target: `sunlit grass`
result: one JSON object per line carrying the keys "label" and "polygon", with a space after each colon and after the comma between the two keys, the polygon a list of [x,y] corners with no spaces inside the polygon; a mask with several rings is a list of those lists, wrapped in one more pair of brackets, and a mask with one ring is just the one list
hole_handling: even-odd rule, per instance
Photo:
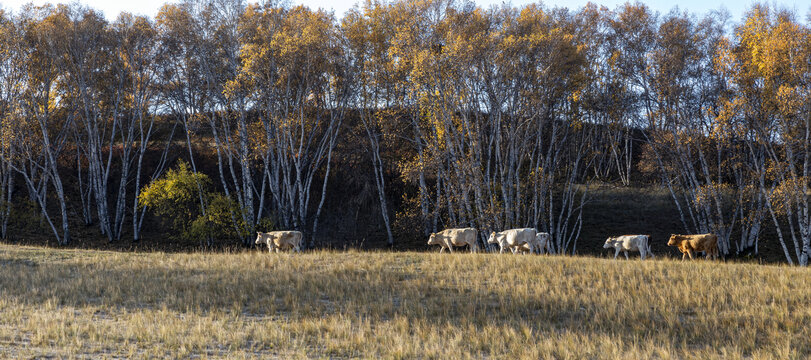
{"label": "sunlit grass", "polygon": [[696,261],[615,261],[592,258],[475,254],[320,252],[299,254],[269,254],[259,251],[234,254],[190,254],[128,253],[30,248],[1,245],[0,254],[0,354],[18,357],[45,356],[72,357],[200,357],[476,358],[485,357],[508,358],[807,358],[811,353],[811,270],[798,268]]}

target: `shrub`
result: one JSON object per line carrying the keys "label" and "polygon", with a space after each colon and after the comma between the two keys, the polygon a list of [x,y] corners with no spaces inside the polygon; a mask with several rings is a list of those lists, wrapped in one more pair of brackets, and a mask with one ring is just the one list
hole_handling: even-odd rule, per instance
{"label": "shrub", "polygon": [[247,236],[247,228],[243,219],[239,212],[242,211],[237,202],[221,193],[209,193],[207,196],[206,214],[200,214],[197,218],[192,221],[189,231],[192,238],[213,240],[231,239]]}
{"label": "shrub", "polygon": [[[243,210],[238,202],[222,193],[211,191],[211,180],[206,174],[192,172],[186,162],[180,162],[175,169],[168,170],[165,176],[150,183],[140,194],[139,203],[141,207],[149,207],[155,215],[164,220],[175,231],[174,240],[199,241],[211,246],[216,240],[245,239],[252,236],[242,214]],[[267,217],[259,220],[256,228],[269,230],[273,228],[273,223]],[[205,212],[201,204],[201,199],[205,207]]]}
{"label": "shrub", "polygon": [[138,198],[140,207],[147,207],[165,223],[169,223],[175,233],[174,237],[189,239],[194,238],[191,227],[192,222],[203,213],[200,198],[205,202],[211,182],[207,175],[191,171],[187,163],[181,161],[176,168],[168,170],[163,177],[152,182],[142,190]]}

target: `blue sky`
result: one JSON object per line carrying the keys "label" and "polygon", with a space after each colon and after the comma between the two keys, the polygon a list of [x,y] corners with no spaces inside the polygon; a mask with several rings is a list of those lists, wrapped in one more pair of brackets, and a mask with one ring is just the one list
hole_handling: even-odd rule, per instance
{"label": "blue sky", "polygon": [[[684,0],[680,1],[664,0],[644,0],[643,2],[653,9],[662,13],[666,13],[677,5],[682,10],[700,14],[723,7],[730,12],[733,21],[738,21],[742,15],[755,1],[751,0]],[[82,3],[103,11],[108,18],[112,19],[116,17],[119,12],[124,11],[152,16],[156,14],[161,5],[168,1],[165,0],[81,0]],[[324,8],[334,10],[336,15],[340,18],[344,12],[359,1],[353,0],[289,0],[294,4],[304,4],[312,8]],[[799,14],[799,18],[805,20],[811,9],[811,0],[780,0],[773,3],[793,9]],[[586,4],[589,0],[548,0],[543,2],[548,6],[558,6],[573,9],[579,8]],[[0,0],[3,9],[15,11],[23,4],[32,1],[28,0]],[[596,3],[613,9],[619,5],[625,3],[625,0],[591,0]],[[485,7],[502,3],[502,0],[475,0],[478,5]],[[514,0],[510,2],[516,6],[534,2],[529,0]],[[39,4],[46,3],[50,1],[36,0],[32,3]]]}

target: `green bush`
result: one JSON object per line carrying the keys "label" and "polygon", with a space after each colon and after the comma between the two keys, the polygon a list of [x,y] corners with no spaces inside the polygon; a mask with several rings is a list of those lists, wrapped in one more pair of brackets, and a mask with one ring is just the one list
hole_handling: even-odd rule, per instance
{"label": "green bush", "polygon": [[191,228],[192,222],[203,214],[201,200],[205,201],[209,195],[210,179],[206,174],[192,172],[187,163],[181,161],[176,168],[168,170],[164,176],[152,182],[142,190],[138,198],[140,207],[147,207],[157,216],[170,225],[175,232],[174,239],[193,239],[194,235]]}
{"label": "green bush", "polygon": [[202,214],[192,221],[190,228],[190,236],[199,239],[208,239],[212,240],[221,239],[233,239],[239,237],[243,237],[247,235],[247,230],[243,218],[239,212],[242,211],[237,202],[221,193],[209,193],[207,197],[208,199],[205,215]]}
{"label": "green bush", "polygon": [[[244,239],[251,236],[249,226],[244,222],[243,211],[238,202],[222,193],[211,191],[211,180],[206,174],[192,172],[186,162],[180,162],[177,167],[168,171],[163,177],[152,182],[139,194],[139,203],[141,207],[149,207],[154,214],[165,221],[175,232],[173,238],[177,240],[199,241],[211,246],[216,240]],[[269,218],[261,218],[257,224],[257,229],[270,230],[274,228],[273,223]],[[201,197],[206,210],[201,207]]]}

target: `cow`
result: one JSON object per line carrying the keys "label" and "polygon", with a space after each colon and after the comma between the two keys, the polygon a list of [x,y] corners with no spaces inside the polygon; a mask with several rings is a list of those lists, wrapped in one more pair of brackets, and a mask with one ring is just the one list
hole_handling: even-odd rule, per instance
{"label": "cow", "polygon": [[453,250],[453,247],[469,246],[471,253],[476,253],[479,249],[477,237],[478,233],[475,228],[458,228],[454,229],[447,229],[440,232],[431,234],[428,241],[427,245],[441,245],[440,254],[447,248],[452,254]]}
{"label": "cow", "polygon": [[719,257],[719,253],[717,245],[717,235],[709,233],[711,234],[686,235],[671,234],[668,242],[668,246],[676,246],[683,255],[682,258],[683,261],[688,255],[692,259],[694,259],[693,254],[697,252],[705,252],[707,260],[711,258],[716,259]]}
{"label": "cow", "polygon": [[649,242],[650,235],[624,235],[616,237],[609,237],[605,242],[603,247],[607,249],[614,247],[615,251],[614,259],[616,259],[621,250],[627,259],[629,259],[628,254],[629,251],[639,252],[642,260],[644,260],[648,254],[653,258],[655,258],[650,248],[650,240]]}
{"label": "cow", "polygon": [[281,250],[290,249],[295,252],[300,252],[302,238],[303,234],[299,231],[274,231],[272,232],[257,232],[257,237],[255,243],[256,245],[265,243],[268,247],[269,252],[274,252],[279,253]]}
{"label": "cow", "polygon": [[509,249],[515,254],[524,244],[528,245],[530,254],[535,251],[535,243],[537,230],[533,228],[522,228],[520,229],[512,229],[500,232],[492,232],[488,239],[488,243],[493,244],[499,244],[500,248],[500,253],[503,253],[505,249]]}
{"label": "cow", "polygon": [[[540,254],[544,254],[545,249],[546,253],[550,253],[548,245],[548,241],[550,236],[549,233],[542,232],[538,232],[534,240],[533,247],[536,252]],[[531,251],[529,242],[524,244],[517,248],[517,250],[523,253],[527,253]]]}
{"label": "cow", "polygon": [[550,234],[545,232],[538,232],[536,235],[536,241],[535,246],[539,253],[539,254],[550,253],[550,248],[549,244]]}

